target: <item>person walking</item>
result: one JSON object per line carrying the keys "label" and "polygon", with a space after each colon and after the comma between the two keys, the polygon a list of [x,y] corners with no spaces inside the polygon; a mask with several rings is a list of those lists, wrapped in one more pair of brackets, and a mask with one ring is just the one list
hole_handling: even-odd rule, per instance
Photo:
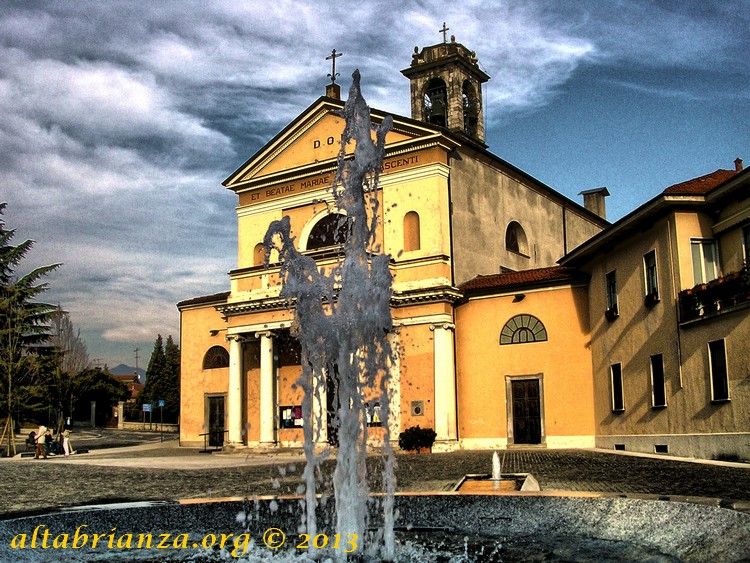
{"label": "person walking", "polygon": [[38,429],[35,437],[36,443],[36,447],[34,459],[39,459],[41,455],[42,458],[47,459],[47,454],[45,450],[45,435],[47,431],[47,427],[42,425]]}

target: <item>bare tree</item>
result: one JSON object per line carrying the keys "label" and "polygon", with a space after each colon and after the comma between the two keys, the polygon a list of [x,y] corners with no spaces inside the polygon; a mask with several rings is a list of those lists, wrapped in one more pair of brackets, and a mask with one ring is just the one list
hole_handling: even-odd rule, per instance
{"label": "bare tree", "polygon": [[73,417],[73,406],[78,398],[86,391],[89,384],[88,379],[85,375],[90,366],[90,361],[85,344],[80,336],[80,329],[76,330],[71,321],[68,313],[59,308],[51,315],[50,332],[48,344],[51,349],[50,361],[45,374],[36,387],[37,391],[44,395],[57,413],[57,430],[61,430],[65,421],[65,415]]}
{"label": "bare tree", "polygon": [[80,329],[75,330],[68,313],[59,308],[52,316],[51,323],[51,331],[49,343],[59,356],[59,365],[61,372],[69,374],[79,373],[91,367],[86,345],[81,338]]}

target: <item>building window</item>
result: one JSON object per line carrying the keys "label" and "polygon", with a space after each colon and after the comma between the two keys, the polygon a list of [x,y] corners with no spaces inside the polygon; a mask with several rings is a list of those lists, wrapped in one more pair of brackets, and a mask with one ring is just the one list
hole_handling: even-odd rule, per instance
{"label": "building window", "polygon": [[501,331],[500,340],[500,345],[522,343],[541,342],[547,340],[547,332],[542,322],[534,316],[524,314],[515,316],[506,323]]}
{"label": "building window", "polygon": [[254,247],[253,256],[253,265],[258,266],[263,265],[265,261],[266,251],[265,247],[264,247],[263,243],[259,243]]}
{"label": "building window", "polygon": [[209,369],[228,368],[229,366],[230,358],[227,350],[220,346],[212,346],[206,353],[203,360],[203,370]]}
{"label": "building window", "polygon": [[348,234],[348,225],[347,216],[340,214],[329,214],[324,217],[314,225],[308,238],[306,250],[312,250],[329,247],[344,243]]}
{"label": "building window", "polygon": [[718,277],[716,242],[712,239],[695,239],[691,241],[691,251],[694,281],[695,285],[706,283]]}
{"label": "building window", "polygon": [[507,250],[516,253],[528,256],[528,245],[526,236],[524,230],[518,222],[512,220],[509,224],[506,230],[505,242]]}
{"label": "building window", "polygon": [[621,363],[610,365],[610,367],[612,398],[612,412],[620,412],[624,411],[624,400],[623,385]]}
{"label": "building window", "polygon": [[643,256],[644,266],[646,301],[646,305],[653,305],[659,300],[658,291],[658,285],[656,259],[656,255],[655,251],[651,251]]}
{"label": "building window", "polygon": [[403,226],[404,234],[404,251],[413,251],[421,249],[420,228],[420,219],[418,213],[411,211],[404,216]]}
{"label": "building window", "polygon": [[725,343],[724,339],[708,342],[711,386],[711,401],[729,401],[728,376]]}
{"label": "building window", "polygon": [[746,268],[750,268],[750,226],[744,226],[742,233],[743,240],[744,260],[744,264]]}
{"label": "building window", "polygon": [[655,407],[666,407],[666,396],[663,361],[663,356],[660,354],[650,356],[651,370],[652,406]]}
{"label": "building window", "polygon": [[610,320],[612,320],[618,316],[617,290],[616,275],[616,271],[610,271],[606,276],[606,299],[607,309],[605,313],[606,317]]}

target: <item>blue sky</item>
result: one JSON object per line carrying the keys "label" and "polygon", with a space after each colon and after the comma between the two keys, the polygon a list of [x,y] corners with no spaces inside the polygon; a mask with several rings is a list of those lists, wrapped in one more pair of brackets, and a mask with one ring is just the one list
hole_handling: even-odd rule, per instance
{"label": "blue sky", "polygon": [[745,1],[507,1],[364,1],[359,3],[194,1],[148,3],[119,1],[33,2],[6,0],[0,13],[0,200],[7,201],[6,224],[17,229],[17,238],[37,241],[26,267],[62,261],[45,298],[66,308],[86,341],[91,357],[113,365],[133,362],[137,346],[145,363],[157,333],[179,337],[177,301],[229,289],[227,272],[236,266],[236,199],[220,182],[324,92],[330,68],[324,58],[335,48],[345,55],[336,62],[342,77],[361,69],[364,95],[372,107],[409,116],[409,83],[399,72],[409,65],[413,48],[439,43],[444,20],[457,40],[476,52],[481,66],[493,78],[486,86],[486,142],[494,153],[578,202],[580,190],[608,186],[608,217],[614,221],[672,184],[722,168],[732,168],[735,157],[750,159],[749,89],[750,13]]}

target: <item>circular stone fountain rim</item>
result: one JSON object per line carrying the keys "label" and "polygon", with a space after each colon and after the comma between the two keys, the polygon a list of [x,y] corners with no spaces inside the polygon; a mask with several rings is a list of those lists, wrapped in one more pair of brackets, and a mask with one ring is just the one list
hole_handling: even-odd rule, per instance
{"label": "circular stone fountain rim", "polygon": [[[560,490],[542,491],[481,491],[463,492],[452,490],[448,491],[404,491],[394,493],[395,498],[415,497],[536,497],[582,499],[619,499],[654,502],[681,503],[726,510],[746,515],[750,519],[750,512],[737,506],[731,501],[727,502],[716,497],[698,496],[644,494],[640,493],[619,493],[588,491],[564,491]],[[203,497],[168,500],[125,500],[58,507],[51,507],[12,512],[0,516],[0,523],[26,518],[52,516],[91,511],[98,511],[175,506],[207,505],[221,503],[265,502],[278,501],[304,501],[304,496],[296,495],[263,495],[220,497]],[[383,497],[385,493],[371,492],[369,496],[373,498]],[[320,498],[326,495],[316,495]]]}

